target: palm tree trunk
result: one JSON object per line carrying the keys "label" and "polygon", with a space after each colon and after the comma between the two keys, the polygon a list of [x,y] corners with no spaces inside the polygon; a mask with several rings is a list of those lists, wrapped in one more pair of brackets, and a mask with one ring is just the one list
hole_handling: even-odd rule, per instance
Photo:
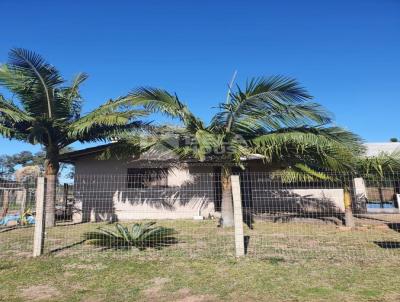
{"label": "palm tree trunk", "polygon": [[46,203],[45,210],[46,215],[45,218],[45,223],[46,227],[51,227],[55,226],[55,213],[56,193],[57,177],[59,170],[58,154],[58,150],[49,150],[46,154],[45,168],[46,186],[46,195],[45,199]]}
{"label": "palm tree trunk", "polygon": [[223,167],[222,170],[222,191],[221,214],[221,226],[224,227],[231,227],[235,224],[234,223],[233,202],[232,199],[231,176],[232,172],[230,167]]}
{"label": "palm tree trunk", "polygon": [[352,210],[352,206],[351,195],[347,188],[345,188],[344,191],[344,198],[345,216],[345,225],[348,227],[352,228],[355,226],[353,214]]}

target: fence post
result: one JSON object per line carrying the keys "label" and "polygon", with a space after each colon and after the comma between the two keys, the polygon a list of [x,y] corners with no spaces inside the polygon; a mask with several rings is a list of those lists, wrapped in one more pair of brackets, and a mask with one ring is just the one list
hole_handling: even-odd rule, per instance
{"label": "fence post", "polygon": [[35,227],[34,232],[33,253],[34,258],[43,254],[44,245],[45,223],[45,181],[44,177],[38,177],[37,181],[36,198],[36,206]]}
{"label": "fence post", "polygon": [[235,245],[236,257],[240,257],[244,256],[245,252],[244,242],[243,219],[242,206],[241,193],[239,175],[232,175],[231,178],[232,191],[233,203],[234,217],[235,239]]}
{"label": "fence post", "polygon": [[9,207],[9,190],[5,189],[4,188],[3,195],[3,210],[2,217],[5,217],[7,215]]}
{"label": "fence post", "polygon": [[359,177],[353,179],[353,183],[355,198],[355,203],[358,211],[362,211],[360,212],[365,213],[367,212],[366,198],[367,200],[367,192],[365,182],[363,178]]}
{"label": "fence post", "polygon": [[27,190],[27,186],[25,184],[23,188],[20,192],[20,213],[21,219],[24,214],[26,209]]}

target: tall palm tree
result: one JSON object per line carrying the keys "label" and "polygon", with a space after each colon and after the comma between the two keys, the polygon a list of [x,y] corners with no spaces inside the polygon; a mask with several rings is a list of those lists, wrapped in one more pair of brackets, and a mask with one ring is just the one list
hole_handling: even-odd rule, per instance
{"label": "tall palm tree", "polygon": [[6,88],[17,98],[17,103],[6,99],[0,94],[0,135],[6,138],[19,140],[34,144],[41,144],[46,152],[45,161],[45,175],[47,180],[46,199],[46,226],[55,226],[55,196],[56,180],[60,165],[59,160],[60,150],[77,141],[84,142],[106,141],[124,132],[142,128],[146,124],[136,119],[145,114],[142,110],[124,110],[122,99],[110,100],[98,108],[85,115],[81,116],[82,100],[79,89],[81,85],[88,77],[84,72],[75,76],[68,86],[57,69],[44,60],[41,56],[28,50],[16,48],[10,51],[8,63],[0,66],[0,84]]}
{"label": "tall palm tree", "polygon": [[177,95],[161,89],[153,88],[139,88],[130,93],[125,99],[133,105],[140,105],[151,112],[159,112],[180,120],[183,126],[176,135],[187,137],[186,144],[169,146],[183,158],[216,159],[222,163],[222,182],[221,225],[226,226],[233,226],[233,210],[230,179],[233,166],[244,168],[242,159],[255,153],[261,154],[272,171],[277,169],[285,171],[282,175],[288,180],[301,178],[326,177],[321,171],[332,170],[337,171],[348,170],[351,166],[351,158],[362,151],[359,137],[339,127],[328,127],[332,120],[330,115],[318,104],[311,101],[312,97],[293,79],[279,76],[249,80],[243,90],[238,85],[234,91],[229,91],[227,101],[219,103],[219,110],[208,125],[194,115],[184,103],[180,101]]}

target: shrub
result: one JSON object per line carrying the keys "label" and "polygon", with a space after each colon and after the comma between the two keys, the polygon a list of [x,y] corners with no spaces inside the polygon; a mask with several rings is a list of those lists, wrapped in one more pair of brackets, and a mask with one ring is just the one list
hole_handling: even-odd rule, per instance
{"label": "shrub", "polygon": [[119,223],[115,224],[115,230],[100,227],[97,231],[91,232],[87,232],[84,234],[84,238],[88,244],[109,248],[124,249],[128,249],[134,247],[138,248],[139,250],[143,250],[148,247],[160,249],[166,246],[177,243],[177,239],[173,236],[178,233],[172,228],[168,228],[160,226],[153,226],[156,222],[149,222],[147,223],[136,223],[131,226],[124,226]]}

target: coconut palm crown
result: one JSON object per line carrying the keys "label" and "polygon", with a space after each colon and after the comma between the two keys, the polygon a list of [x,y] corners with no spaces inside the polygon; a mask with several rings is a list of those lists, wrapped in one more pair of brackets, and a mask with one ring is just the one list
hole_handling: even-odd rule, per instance
{"label": "coconut palm crown", "polygon": [[142,128],[145,124],[136,118],[144,115],[144,111],[134,110],[126,110],[121,104],[121,99],[111,100],[98,108],[85,115],[81,115],[82,105],[82,98],[79,90],[81,85],[88,77],[86,73],[81,73],[74,77],[71,83],[67,84],[57,69],[45,61],[39,54],[23,49],[18,48],[10,50],[8,62],[0,67],[0,85],[6,88],[17,100],[15,102],[0,95],[0,133],[3,137],[42,145],[46,153],[45,168],[45,173],[47,180],[46,205],[46,226],[54,225],[54,209],[56,177],[59,169],[59,159],[60,150],[77,141],[82,142],[107,141],[121,133]]}
{"label": "coconut palm crown", "polygon": [[281,76],[248,80],[244,89],[238,86],[232,92],[230,88],[227,100],[219,104],[218,111],[207,125],[190,111],[188,107],[176,95],[162,89],[145,87],[139,88],[131,92],[126,98],[131,104],[144,107],[147,111],[162,113],[181,121],[183,127],[175,131],[180,143],[170,144],[170,138],[160,135],[160,141],[171,148],[182,158],[196,158],[200,160],[218,160],[222,165],[222,226],[229,226],[233,225],[233,213],[230,186],[230,176],[234,166],[245,168],[243,159],[256,154],[262,155],[264,161],[271,171],[279,170],[289,180],[318,177],[326,177],[326,171],[346,171],[352,168],[352,159],[363,151],[360,137],[342,128],[331,125],[332,117],[322,106],[311,101],[313,97],[294,79]]}

